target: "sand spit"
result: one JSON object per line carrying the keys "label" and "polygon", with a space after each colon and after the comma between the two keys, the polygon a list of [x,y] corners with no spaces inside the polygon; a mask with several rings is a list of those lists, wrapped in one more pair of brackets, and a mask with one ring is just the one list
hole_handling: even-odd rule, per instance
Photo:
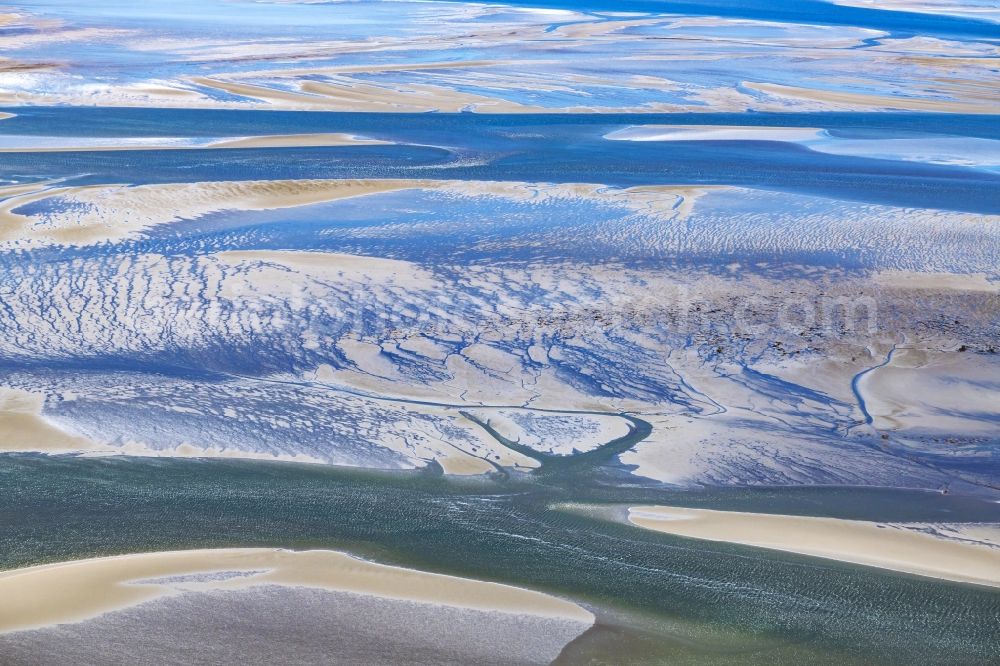
{"label": "sand spit", "polygon": [[86,438],[75,436],[60,429],[46,420],[42,415],[44,395],[12,388],[0,387],[0,452],[30,451],[52,453],[73,451],[88,448],[92,444]]}
{"label": "sand spit", "polygon": [[[169,185],[141,186],[119,190],[123,201],[136,201],[141,208],[150,206],[158,208],[180,194],[180,201],[187,201],[178,211],[178,217],[190,217],[192,207],[202,209],[202,213],[225,209],[264,210],[308,205],[359,196],[409,189],[416,189],[428,186],[428,181],[395,179],[377,180],[320,180],[236,181],[224,181]],[[148,200],[136,195],[148,195],[153,198]]]}
{"label": "sand spit", "polygon": [[635,141],[765,141],[783,141],[792,142],[807,141],[819,138],[823,130],[818,128],[779,127],[761,126],[670,125],[638,125],[616,130],[604,136],[605,139]]}
{"label": "sand spit", "polygon": [[[0,633],[82,621],[109,612],[178,593],[176,576],[188,576],[182,587],[189,591],[236,590],[262,585],[316,588],[461,608],[572,620],[591,625],[595,617],[577,604],[545,594],[505,585],[424,572],[368,562],[341,552],[321,550],[301,551],[256,548],[179,551],[116,556],[37,566],[0,573]],[[174,577],[173,581],[155,580]]]}
{"label": "sand spit", "polygon": [[326,101],[322,97],[287,91],[251,84],[227,82],[205,77],[193,77],[190,82],[200,86],[213,89],[240,96],[278,105],[289,104],[308,107],[321,107],[326,105]]}
{"label": "sand spit", "polygon": [[1000,548],[941,537],[914,529],[922,526],[883,525],[872,522],[813,517],[732,512],[662,506],[638,506],[629,508],[628,520],[637,526],[674,535],[778,550],[953,581],[1000,587]]}
{"label": "sand spit", "polygon": [[[41,243],[87,244],[124,238],[134,233],[156,225],[189,219],[224,210],[268,210],[316,204],[352,197],[429,186],[427,182],[419,180],[278,180],[274,181],[228,181],[130,186],[124,185],[105,185],[57,188],[46,182],[0,188],[0,242],[13,240]],[[60,196],[77,205],[71,212],[29,216],[16,213],[16,209],[29,203]]]}
{"label": "sand spit", "polygon": [[388,145],[392,143],[343,133],[316,133],[310,134],[272,135],[241,137],[231,137],[200,141],[183,138],[159,138],[143,139],[131,138],[85,139],[74,137],[28,137],[12,136],[0,137],[0,153],[96,152],[155,150],[239,149],[258,148],[331,147],[369,145]]}
{"label": "sand spit", "polygon": [[317,134],[300,134],[259,136],[221,140],[207,145],[206,147],[216,149],[288,147],[327,147],[361,145],[390,145],[391,142],[365,138],[343,133],[321,133]]}
{"label": "sand spit", "polygon": [[[18,214],[14,210],[28,204],[59,196],[71,196],[90,190],[101,190],[109,186],[52,187],[52,181],[5,187],[0,188],[0,241],[19,240],[34,236],[38,233],[32,229],[36,221],[31,217]],[[58,230],[47,230],[53,237],[64,241],[70,238],[59,238]],[[79,228],[65,230],[71,234],[79,233]]]}

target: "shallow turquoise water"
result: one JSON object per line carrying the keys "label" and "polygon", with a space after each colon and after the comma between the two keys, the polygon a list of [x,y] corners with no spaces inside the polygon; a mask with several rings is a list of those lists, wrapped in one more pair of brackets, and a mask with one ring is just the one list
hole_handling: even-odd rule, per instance
{"label": "shallow turquoise water", "polygon": [[1000,653],[995,627],[1000,617],[1000,596],[993,590],[725,544],[701,542],[654,533],[552,509],[557,502],[655,502],[735,509],[786,511],[795,505],[812,514],[915,520],[997,520],[998,506],[986,500],[901,491],[837,489],[668,491],[663,489],[608,487],[597,481],[561,478],[457,481],[422,473],[380,473],[290,464],[184,460],[91,459],[18,455],[0,458],[0,566],[6,568],[94,555],[169,549],[264,545],[296,548],[337,547],[385,562],[526,586],[570,597],[597,610],[600,625],[566,649],[574,664],[610,654],[648,662],[717,663],[991,663]]}
{"label": "shallow turquoise water", "polygon": [[[18,22],[3,25],[5,100],[66,106],[16,106],[0,128],[0,183],[53,187],[325,178],[591,184],[617,192],[635,186],[709,186],[692,217],[659,215],[597,197],[505,197],[413,190],[266,210],[191,209],[88,244],[32,242],[61,216],[69,229],[92,211],[112,227],[130,212],[56,196],[10,203],[11,214],[29,216],[0,249],[0,382],[44,398],[43,418],[110,448],[137,441],[164,452],[182,443],[375,467],[427,467],[407,473],[255,462],[0,455],[0,569],[106,554],[221,546],[335,547],[384,562],[532,587],[571,598],[595,610],[599,624],[565,650],[562,663],[833,664],[1000,663],[1000,595],[991,590],[781,553],[652,533],[605,519],[632,502],[887,521],[1000,522],[997,413],[962,413],[970,430],[912,442],[864,428],[876,422],[859,387],[870,369],[853,368],[853,402],[826,394],[823,382],[780,378],[771,362],[792,357],[753,349],[720,311],[694,335],[629,305],[623,326],[589,338],[590,324],[620,301],[594,268],[635,272],[626,307],[659,272],[768,279],[777,295],[795,280],[856,278],[887,270],[999,276],[1000,116],[986,98],[1000,25],[973,18],[844,6],[819,0],[514,0],[505,7],[458,2],[132,0],[14,2]],[[407,390],[452,378],[447,365],[396,352],[397,332],[425,335],[453,356],[498,331],[493,347],[534,372],[530,343],[557,344],[562,357],[545,361],[566,387],[595,397],[643,402],[627,435],[586,452],[558,458],[510,440],[472,414],[492,438],[542,464],[529,476],[510,467],[476,480],[444,478],[435,457],[392,447],[423,423],[399,405],[442,408],[442,440],[459,447],[477,443],[455,424],[471,385],[436,404],[309,383],[316,368],[361,369],[336,343],[360,336],[383,345],[378,355]],[[894,488],[669,488],[637,475],[648,471],[617,458],[642,440],[663,409],[700,419],[744,403],[759,435],[788,446],[773,452],[753,441],[733,440],[734,457],[704,452],[697,483],[885,484]],[[219,261],[230,250],[328,252],[409,262],[437,280],[428,294],[415,285],[384,293],[367,283],[328,286],[304,274],[288,276],[316,290],[305,300],[277,291],[259,300],[230,295],[262,271]],[[994,293],[955,293],[925,306],[885,337],[971,350],[989,364],[1000,332]],[[339,131],[387,141],[385,145],[199,150],[213,139]],[[268,95],[297,94],[294,108],[435,109],[434,88],[469,101],[440,108],[463,109],[602,110],[615,113],[342,113],[263,110]],[[811,130],[719,140],[611,140],[642,125],[737,126]],[[392,93],[430,85],[415,105],[355,106],[308,93],[307,82],[355,93],[372,84]],[[746,389],[747,400],[698,392],[672,364],[677,350]],[[157,138],[186,150],[33,152],[32,148]],[[260,99],[216,89],[202,77],[266,86]],[[572,337],[538,325],[565,305]],[[253,105],[241,110],[141,108],[157,104]],[[877,364],[882,353],[850,333],[841,338]],[[837,359],[820,334],[809,363]],[[899,112],[895,108],[963,109],[994,115]],[[636,12],[633,24],[603,33],[621,12]],[[883,109],[879,112],[811,112],[821,108]],[[490,403],[522,404],[500,389]],[[567,503],[602,507],[574,512],[554,508]],[[957,390],[1000,390],[984,380]],[[526,270],[566,271],[558,281]],[[900,489],[950,487],[951,495]],[[882,311],[917,302],[905,295]]]}

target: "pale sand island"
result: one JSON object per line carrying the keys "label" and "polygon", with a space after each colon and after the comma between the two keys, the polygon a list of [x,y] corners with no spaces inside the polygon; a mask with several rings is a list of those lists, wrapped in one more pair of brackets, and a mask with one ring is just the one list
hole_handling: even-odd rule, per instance
{"label": "pale sand island", "polygon": [[16,135],[0,136],[0,153],[88,152],[162,150],[225,149],[359,146],[370,145],[390,145],[390,142],[344,133],[308,133],[304,134],[269,135],[238,137],[224,137],[202,140],[168,137],[152,138],[114,137],[108,138],[20,136]]}
{"label": "pale sand island", "polygon": [[[968,540],[940,536],[924,531],[915,531],[916,526],[881,525],[873,522],[814,517],[722,511],[663,506],[635,506],[628,509],[628,521],[639,527],[684,537],[727,542],[794,553],[959,582],[1000,587],[1000,550],[995,539],[982,539],[982,525],[974,538],[970,531]],[[1000,526],[993,525],[990,532],[1000,534]]]}
{"label": "pale sand island", "polygon": [[684,141],[780,141],[794,142],[814,140],[823,136],[824,129],[818,128],[800,127],[697,125],[635,125],[613,131],[603,136],[607,140],[651,142]]}
{"label": "pale sand island", "polygon": [[[341,552],[324,550],[294,551],[277,549],[251,548],[177,551],[96,558],[30,567],[0,573],[0,634],[84,621],[111,612],[187,591],[242,590],[257,586],[285,586],[314,588],[471,610],[496,612],[568,620],[581,625],[581,630],[593,624],[594,616],[584,608],[557,597],[517,587],[418,571],[368,562]],[[179,577],[188,577],[179,588]]]}
{"label": "pale sand island", "polygon": [[385,665],[436,663],[473,663],[499,666],[552,663],[567,645],[593,626],[595,616],[574,603],[526,589],[370,563],[339,552],[322,550],[298,551],[257,548],[147,553],[52,564],[0,573],[0,653],[5,663],[134,663],[138,654],[144,663],[214,663],[223,664],[330,663]]}

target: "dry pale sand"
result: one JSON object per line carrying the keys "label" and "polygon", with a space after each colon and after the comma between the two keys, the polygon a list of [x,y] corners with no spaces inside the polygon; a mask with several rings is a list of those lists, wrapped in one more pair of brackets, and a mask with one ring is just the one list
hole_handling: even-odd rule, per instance
{"label": "dry pale sand", "polygon": [[992,114],[996,112],[995,104],[987,100],[980,102],[966,102],[869,94],[840,91],[831,91],[776,84],[745,81],[740,85],[748,89],[779,97],[817,101],[841,107],[853,107],[953,113]]}
{"label": "dry pale sand", "polygon": [[[40,234],[31,229],[35,224],[36,220],[31,217],[18,214],[14,210],[28,204],[59,196],[70,196],[92,190],[101,190],[114,185],[63,187],[52,187],[52,181],[46,181],[37,183],[4,187],[0,188],[0,241],[18,240]],[[53,232],[47,230],[41,234],[49,234]]]}
{"label": "dry pale sand", "polygon": [[985,544],[961,542],[895,526],[887,526],[872,522],[813,517],[732,512],[661,506],[638,506],[629,508],[628,520],[635,525],[648,529],[680,536],[733,543],[784,551],[954,581],[1000,587],[1000,549]]}
{"label": "dry pale sand", "polygon": [[365,138],[343,133],[318,133],[316,134],[302,134],[257,136],[223,140],[210,143],[206,147],[215,149],[238,148],[298,147],[324,147],[362,145],[387,145],[391,142]]}
{"label": "dry pale sand", "polygon": [[17,389],[0,387],[0,452],[23,452],[28,451],[54,453],[79,450],[91,446],[90,440],[67,433],[45,420],[42,415],[44,400],[43,395]]}
{"label": "dry pale sand", "polygon": [[[137,213],[150,212],[150,208],[160,210],[172,202],[176,217],[188,217],[224,209],[257,210],[275,209],[308,205],[347,198],[407,189],[415,189],[432,186],[431,181],[394,179],[369,180],[289,180],[267,181],[223,181],[162,185],[139,186],[117,190],[118,205],[122,207],[132,205]],[[109,201],[107,197],[102,197],[100,203],[107,205]]]}
{"label": "dry pale sand", "polygon": [[[301,206],[385,192],[434,186],[431,182],[418,180],[371,180],[227,181],[130,186],[118,184],[56,188],[51,181],[0,188],[0,241],[14,240],[41,243],[85,244],[119,239],[155,225],[189,219],[226,209],[263,210]],[[47,214],[41,226],[42,218],[18,214],[15,210],[29,203],[55,197],[64,198],[79,205],[68,212]]]}
{"label": "dry pale sand", "polygon": [[100,558],[37,566],[0,573],[0,633],[81,621],[178,592],[176,579],[168,585],[154,579],[226,572],[227,576],[201,576],[182,585],[191,591],[243,589],[258,585],[298,586],[340,591],[468,609],[494,611],[593,623],[593,614],[574,603],[542,593],[499,584],[435,574],[367,562],[341,552],[318,550],[296,552],[277,549],[221,549],[149,553]]}
{"label": "dry pale sand", "polygon": [[456,448],[455,455],[441,457],[436,460],[440,465],[445,474],[463,476],[472,476],[486,474],[495,471],[494,467],[484,459],[469,454]]}
{"label": "dry pale sand", "polygon": [[833,0],[834,4],[854,7],[871,8],[884,11],[899,11],[951,16],[959,16],[995,22],[1000,22],[1000,5],[994,2],[981,1],[943,0]]}
{"label": "dry pale sand", "polygon": [[323,97],[281,90],[252,84],[228,82],[204,77],[195,77],[190,80],[197,85],[214,89],[275,104],[292,104],[297,106],[316,107],[328,106],[328,102]]}
{"label": "dry pale sand", "polygon": [[760,126],[737,126],[637,125],[614,131],[604,136],[605,139],[635,141],[690,141],[707,140],[718,141],[731,140],[796,142],[817,139],[823,130],[816,128],[811,128]]}

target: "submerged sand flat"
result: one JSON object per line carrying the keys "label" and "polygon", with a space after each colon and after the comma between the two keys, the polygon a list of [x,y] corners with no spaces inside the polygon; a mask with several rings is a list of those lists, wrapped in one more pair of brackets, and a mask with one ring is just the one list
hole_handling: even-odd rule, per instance
{"label": "submerged sand flat", "polygon": [[[782,20],[765,8],[744,7],[732,18],[714,15],[710,8],[687,7],[667,16],[640,6],[609,13],[452,3],[397,3],[388,11],[382,3],[351,3],[350,11],[331,11],[329,3],[208,1],[202,16],[187,16],[168,30],[151,28],[169,20],[177,9],[162,0],[133,3],[129,10],[146,21],[128,20],[82,4],[58,0],[8,15],[12,29],[0,38],[0,45],[19,57],[0,63],[5,75],[0,97],[7,104],[380,111],[582,112],[593,111],[777,111],[916,108],[932,110],[992,109],[990,62],[954,62],[972,50],[995,58],[994,46],[975,25],[950,29],[947,15],[996,20],[997,10],[985,0],[939,3],[934,0],[893,0],[887,8],[872,0],[836,0],[841,4],[905,10],[899,31],[883,10],[857,16],[856,25],[823,25],[830,8],[818,3]],[[910,11],[943,15],[941,30],[910,28]],[[122,52],[97,67],[86,55],[111,40]],[[917,62],[902,48],[908,39],[934,40],[919,50],[931,56]],[[229,29],[224,36],[215,29],[221,15]],[[766,90],[753,86],[774,84],[781,89]],[[703,63],[716,63],[706,76]],[[150,58],[164,66],[149,68]]]}
{"label": "submerged sand flat", "polygon": [[589,626],[574,620],[465,609],[312,588],[264,585],[246,589],[190,592],[164,598],[81,622],[0,635],[0,651],[6,664],[238,664],[242,665],[303,664],[390,666],[436,664],[475,664],[479,666],[520,666],[549,664]]}
{"label": "submerged sand flat", "polygon": [[[472,197],[501,197],[518,203],[578,199],[626,207],[636,211],[667,218],[687,218],[698,199],[708,192],[727,189],[713,186],[646,186],[626,188],[611,188],[598,184],[575,183],[563,184],[487,181],[396,179],[320,179],[198,182],[136,185],[115,184],[61,187],[57,181],[44,181],[0,187],[0,242],[82,245],[121,239],[157,225],[195,218],[224,210],[269,210],[326,203],[342,199],[407,190],[437,190],[453,196]],[[44,201],[64,204],[41,214],[22,214],[21,209],[30,204]],[[300,135],[306,139],[318,135]]]}
{"label": "submerged sand flat", "polygon": [[726,542],[784,551],[954,581],[1000,587],[1000,549],[983,543],[941,537],[925,531],[915,531],[918,526],[887,526],[872,522],[812,517],[720,511],[661,506],[636,506],[629,509],[628,520],[637,526],[679,536]]}
{"label": "submerged sand flat", "polygon": [[184,576],[184,589],[199,592],[214,590],[240,590],[265,585],[315,588],[473,610],[499,612],[571,620],[588,627],[594,620],[593,614],[574,603],[548,595],[510,586],[417,571],[367,562],[340,552],[320,550],[298,552],[275,549],[222,549],[149,553],[81,560],[14,570],[0,574],[0,633],[39,628],[58,624],[76,622],[179,593],[176,584]]}
{"label": "submerged sand flat", "polygon": [[[0,241],[21,241],[33,243],[88,244],[125,238],[134,233],[159,224],[194,218],[226,209],[263,210],[296,207],[373,194],[428,186],[427,181],[392,179],[337,180],[333,179],[310,179],[306,180],[226,181],[128,186],[124,185],[57,187],[49,181],[0,188]],[[74,211],[68,215],[47,214],[44,225],[38,224],[40,217],[18,214],[18,209],[30,203],[57,198],[74,203]]]}
{"label": "submerged sand flat", "polygon": [[939,112],[977,114],[992,114],[996,112],[995,105],[987,100],[968,101],[931,99],[926,97],[899,97],[844,91],[824,90],[813,88],[761,82],[743,81],[742,87],[779,98],[806,100],[823,103],[831,110],[882,109],[906,111]]}

